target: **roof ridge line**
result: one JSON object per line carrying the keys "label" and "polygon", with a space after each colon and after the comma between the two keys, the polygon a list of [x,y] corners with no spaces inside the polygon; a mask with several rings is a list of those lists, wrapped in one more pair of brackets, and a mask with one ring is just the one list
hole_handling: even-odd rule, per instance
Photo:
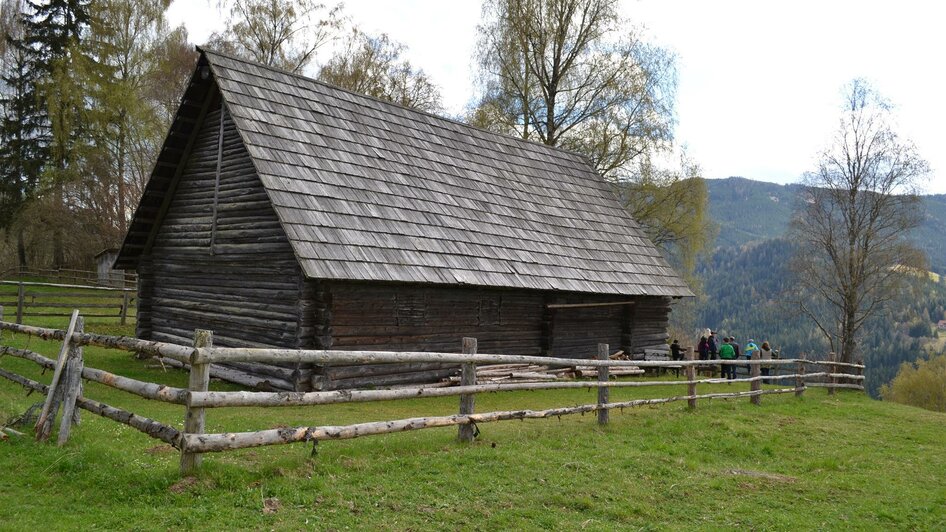
{"label": "roof ridge line", "polygon": [[579,152],[558,146],[553,146],[497,132],[461,121],[457,118],[447,117],[423,110],[358,92],[324,82],[315,78],[292,72],[220,51],[202,47],[198,45],[194,47],[199,53],[217,55],[236,61],[257,66],[268,70],[309,81],[359,97],[366,98],[387,105],[391,105],[405,110],[422,114],[440,120],[472,129],[507,140],[512,140],[518,143],[571,155],[579,158],[592,169],[599,178],[605,180],[604,176],[595,169],[588,156]]}

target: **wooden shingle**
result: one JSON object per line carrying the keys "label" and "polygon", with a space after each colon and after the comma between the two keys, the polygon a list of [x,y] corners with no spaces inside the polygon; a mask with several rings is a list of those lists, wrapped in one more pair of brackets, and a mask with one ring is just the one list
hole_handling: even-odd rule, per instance
{"label": "wooden shingle", "polygon": [[[630,295],[689,296],[691,292],[623,208],[610,185],[597,175],[585,158],[577,154],[473,128],[457,122],[332,87],[313,80],[206,50],[202,53],[305,275],[323,279],[453,284]],[[145,191],[158,197],[164,192]]]}

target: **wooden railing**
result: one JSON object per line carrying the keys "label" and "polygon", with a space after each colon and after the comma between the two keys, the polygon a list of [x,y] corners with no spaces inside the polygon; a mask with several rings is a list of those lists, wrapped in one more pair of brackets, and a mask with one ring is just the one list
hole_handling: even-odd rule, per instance
{"label": "wooden railing", "polygon": [[[116,318],[122,326],[126,324],[129,317],[133,317],[136,290],[131,288],[116,288],[47,283],[14,281],[0,281],[0,306],[15,309],[16,323],[22,324],[25,317],[71,317],[67,309],[81,308],[84,317],[105,318]],[[41,288],[55,288],[60,290],[54,291],[42,291]]]}
{"label": "wooden railing", "polygon": [[28,278],[40,278],[50,282],[76,284],[81,284],[85,286],[105,286],[123,288],[134,288],[137,283],[137,273],[132,271],[123,272],[119,271],[110,272],[104,282],[99,276],[99,272],[92,270],[66,269],[13,268],[0,273],[0,279],[10,280]]}
{"label": "wooden railing", "polygon": [[[512,355],[478,354],[476,339],[463,338],[461,353],[394,352],[225,348],[213,347],[211,331],[195,331],[194,345],[186,346],[84,333],[79,326],[75,333],[3,322],[0,307],[0,329],[65,342],[57,362],[25,349],[0,348],[0,354],[28,359],[46,368],[72,367],[72,374],[148,399],[185,406],[183,433],[165,424],[91,400],[65,386],[53,390],[64,397],[76,395],[76,406],[131,426],[180,450],[182,474],[196,471],[204,453],[278,444],[348,438],[438,427],[459,425],[459,440],[470,441],[475,437],[477,424],[504,420],[545,418],[596,412],[600,424],[608,423],[608,411],[618,408],[686,401],[694,409],[700,399],[746,398],[758,406],[763,395],[792,393],[801,397],[811,379],[827,379],[825,387],[862,389],[864,365],[808,360],[698,361],[690,355],[685,361],[636,361],[608,359],[608,345],[599,344],[597,359],[582,359]],[[337,364],[428,362],[461,364],[462,374],[460,385],[451,387],[413,386],[408,388],[304,392],[209,391],[210,364],[231,362],[287,362],[330,365]],[[261,407],[302,406],[451,396],[461,398],[457,415],[412,418],[336,426],[307,426],[234,433],[204,433],[207,409],[230,407]],[[190,368],[189,388],[185,389],[140,381],[81,366],[81,346],[92,345],[137,352],[178,361]],[[578,389],[598,388],[596,403],[539,410],[523,409],[475,413],[476,394],[523,390]],[[524,364],[556,366],[597,366],[597,379],[588,381],[555,381],[476,384],[476,366],[482,364]],[[686,370],[685,380],[609,380],[609,368],[626,366],[661,368],[681,366]],[[686,386],[686,392],[672,397],[611,401],[608,393],[613,387]],[[696,377],[696,367],[736,364],[751,367],[751,377],[732,380]],[[697,394],[698,386],[725,382],[749,384],[748,391]],[[47,394],[49,387],[0,368],[0,376]],[[761,377],[759,369],[762,365],[794,367],[794,373]],[[763,388],[762,381],[788,381],[787,386]],[[808,372],[807,368],[816,365],[830,365],[832,371]],[[836,368],[851,368],[854,373],[839,373]]]}

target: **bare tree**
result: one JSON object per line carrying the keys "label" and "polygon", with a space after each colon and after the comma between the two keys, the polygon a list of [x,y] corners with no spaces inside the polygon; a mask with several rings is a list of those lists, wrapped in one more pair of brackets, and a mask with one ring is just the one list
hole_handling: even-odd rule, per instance
{"label": "bare tree", "polygon": [[673,114],[676,80],[673,56],[665,50],[645,43],[628,22],[619,17],[617,0],[488,0],[483,7],[483,21],[480,26],[479,61],[483,96],[471,119],[474,124],[537,140],[548,145],[565,147],[585,154],[602,174],[609,177],[619,177],[633,171],[632,159],[657,146],[668,144],[672,139]]}
{"label": "bare tree", "polygon": [[212,34],[208,44],[222,51],[239,55],[266,65],[294,72],[302,72],[314,59],[316,51],[334,38],[343,21],[340,17],[342,4],[331,7],[313,0],[234,0],[230,2],[221,2],[221,6],[229,3],[230,11],[226,32]]}
{"label": "bare tree", "polygon": [[319,79],[328,83],[357,92],[430,112],[440,112],[442,108],[439,90],[423,70],[415,68],[406,60],[401,58],[405,46],[392,40],[385,34],[373,36],[354,29],[339,52],[323,66],[319,74]]}
{"label": "bare tree", "polygon": [[791,230],[799,248],[791,263],[797,281],[794,305],[812,320],[842,361],[850,362],[856,359],[857,337],[867,319],[878,313],[894,299],[905,280],[924,265],[924,256],[906,241],[910,233],[921,222],[922,206],[917,195],[919,184],[928,172],[927,164],[919,156],[913,144],[900,138],[893,130],[889,107],[865,81],[855,80],[846,88],[844,110],[834,141],[822,155],[817,170],[806,174],[802,199],[796,208]]}

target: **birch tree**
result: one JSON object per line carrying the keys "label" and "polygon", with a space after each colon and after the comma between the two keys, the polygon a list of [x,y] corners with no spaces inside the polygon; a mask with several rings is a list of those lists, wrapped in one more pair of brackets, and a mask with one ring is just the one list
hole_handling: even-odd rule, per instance
{"label": "birch tree", "polygon": [[921,223],[923,207],[916,193],[929,168],[912,143],[901,138],[894,129],[889,105],[864,81],[855,80],[846,88],[843,112],[832,144],[822,153],[817,169],[805,175],[803,196],[794,213],[791,230],[799,249],[791,262],[796,281],[794,303],[801,312],[812,320],[842,361],[850,362],[862,358],[857,354],[858,336],[867,320],[884,310],[897,296],[904,282],[924,266],[924,256],[908,242],[909,233]]}

